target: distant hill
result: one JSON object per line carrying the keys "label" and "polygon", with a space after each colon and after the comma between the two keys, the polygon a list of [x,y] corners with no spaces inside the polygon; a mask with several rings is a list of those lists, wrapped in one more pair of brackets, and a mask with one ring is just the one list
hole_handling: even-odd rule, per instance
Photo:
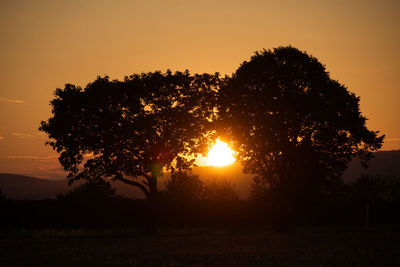
{"label": "distant hill", "polygon": [[[14,199],[34,199],[55,198],[58,194],[67,192],[73,188],[69,187],[66,180],[47,180],[21,175],[0,173],[0,189],[6,194],[7,198]],[[358,160],[353,160],[349,165],[348,169],[343,176],[344,182],[349,183],[354,181],[362,175],[376,175],[395,176],[400,177],[400,150],[394,151],[383,151],[374,153],[375,158],[371,160],[370,167],[366,169],[362,168]],[[192,170],[194,174],[198,174],[203,181],[210,179],[216,179],[225,178],[233,180],[240,194],[241,198],[246,198],[249,191],[253,176],[248,174],[246,175],[242,173],[240,164],[233,164],[226,167],[207,167],[209,166],[196,167]],[[129,198],[144,198],[143,193],[138,189],[132,186],[124,184],[120,182],[116,182],[112,185],[117,189],[117,193]],[[161,178],[159,182],[160,188],[163,188],[165,181],[169,179],[168,174]]]}
{"label": "distant hill", "polygon": [[4,173],[0,173],[0,188],[2,192],[6,194],[7,198],[14,199],[36,199],[51,198],[55,198],[57,194],[63,193],[68,191],[68,186],[66,180],[48,180],[32,177],[21,175],[10,174]]}
{"label": "distant hill", "polygon": [[343,178],[346,183],[351,183],[355,181],[359,177],[362,175],[369,175],[374,176],[378,175],[383,176],[393,176],[400,177],[400,150],[394,150],[392,151],[380,151],[373,153],[374,157],[371,161],[368,168],[363,168],[360,163],[358,159],[351,161],[348,168],[344,174]]}
{"label": "distant hill", "polygon": [[[56,180],[42,179],[21,175],[10,174],[4,173],[0,173],[0,188],[7,198],[12,199],[28,199],[35,200],[49,198],[56,198],[57,195],[65,193],[82,183],[77,183],[69,187],[67,180]],[[132,186],[124,184],[120,182],[116,182],[112,186],[117,189],[117,194],[120,194],[130,198],[143,198],[143,194],[139,190]]]}

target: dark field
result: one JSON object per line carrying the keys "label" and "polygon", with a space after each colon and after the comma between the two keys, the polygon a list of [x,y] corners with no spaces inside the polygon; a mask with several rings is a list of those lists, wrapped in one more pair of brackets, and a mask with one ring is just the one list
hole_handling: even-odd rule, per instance
{"label": "dark field", "polygon": [[133,231],[117,232],[110,232],[70,231],[50,230],[38,232],[21,232],[10,235],[3,235],[0,241],[0,266],[129,266],[133,265],[158,266],[400,266],[400,232],[391,230],[364,230],[328,229],[316,230],[294,229],[284,233],[279,233],[267,230],[222,230],[186,229],[184,230],[164,230],[152,235],[143,235]]}

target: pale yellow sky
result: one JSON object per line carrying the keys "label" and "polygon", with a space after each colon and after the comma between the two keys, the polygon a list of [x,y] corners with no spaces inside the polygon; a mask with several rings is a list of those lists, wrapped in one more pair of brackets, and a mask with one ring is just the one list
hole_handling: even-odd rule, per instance
{"label": "pale yellow sky", "polygon": [[387,135],[383,150],[400,149],[399,101],[400,97],[399,79],[400,75],[400,1],[354,1],[350,0],[344,1],[233,1],[76,1],[4,1],[0,1],[0,172],[22,173],[44,177],[54,177],[62,174],[55,159],[57,155],[43,144],[46,139],[37,131],[40,121],[48,119],[50,115],[49,101],[55,88],[71,83],[84,86],[99,75],[106,75],[118,79],[133,73],[167,69],[178,70],[188,69],[192,72],[220,72],[228,75],[236,70],[241,62],[250,58],[254,51],[288,45],[292,45],[316,57],[325,65],[333,78],[348,86],[349,90],[361,97],[361,107],[363,114],[369,118],[368,126]]}

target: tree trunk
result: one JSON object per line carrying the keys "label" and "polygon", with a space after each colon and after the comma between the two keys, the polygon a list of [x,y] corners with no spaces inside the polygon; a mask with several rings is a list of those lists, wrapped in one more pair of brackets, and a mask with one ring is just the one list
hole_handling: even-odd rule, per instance
{"label": "tree trunk", "polygon": [[157,232],[158,214],[157,195],[158,190],[157,189],[157,175],[153,172],[152,175],[151,179],[149,179],[149,192],[148,197],[149,211],[148,216],[149,214],[148,222],[146,226],[145,231],[147,234],[154,234]]}
{"label": "tree trunk", "polygon": [[158,177],[156,175],[152,174],[152,178],[149,181],[149,194],[148,199],[151,200],[155,200],[157,197],[157,191],[158,193],[157,186],[157,179]]}
{"label": "tree trunk", "polygon": [[366,206],[366,218],[365,216],[366,221],[365,223],[366,229],[369,229],[369,204],[367,201]]}

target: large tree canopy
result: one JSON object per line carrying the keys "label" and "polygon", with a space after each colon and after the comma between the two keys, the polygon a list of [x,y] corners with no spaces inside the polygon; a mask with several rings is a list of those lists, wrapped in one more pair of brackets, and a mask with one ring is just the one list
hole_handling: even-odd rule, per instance
{"label": "large tree canopy", "polygon": [[51,101],[53,116],[47,121],[42,121],[40,130],[46,132],[51,140],[47,143],[60,153],[59,162],[69,173],[70,182],[81,179],[93,179],[109,177],[140,188],[148,198],[153,198],[157,190],[157,177],[161,175],[163,168],[182,168],[190,166],[186,156],[204,151],[211,140],[207,134],[211,126],[214,109],[214,98],[219,79],[217,74],[190,75],[188,71],[172,73],[168,70],[167,74],[158,72],[132,75],[123,81],[110,81],[108,77],[100,78],[87,85],[85,89],[68,84],[64,88],[55,90],[55,99]]}
{"label": "large tree canopy", "polygon": [[222,132],[234,142],[235,148],[246,172],[254,174],[256,183],[265,183],[270,190],[285,189],[286,195],[313,190],[320,190],[324,183],[341,176],[352,157],[359,157],[365,165],[371,157],[371,152],[380,148],[384,137],[366,128],[366,118],[361,115],[359,107],[359,98],[347,90],[345,86],[330,78],[324,66],[315,58],[292,47],[281,47],[256,53],[249,62],[244,62],[228,82],[219,92],[219,116]]}

